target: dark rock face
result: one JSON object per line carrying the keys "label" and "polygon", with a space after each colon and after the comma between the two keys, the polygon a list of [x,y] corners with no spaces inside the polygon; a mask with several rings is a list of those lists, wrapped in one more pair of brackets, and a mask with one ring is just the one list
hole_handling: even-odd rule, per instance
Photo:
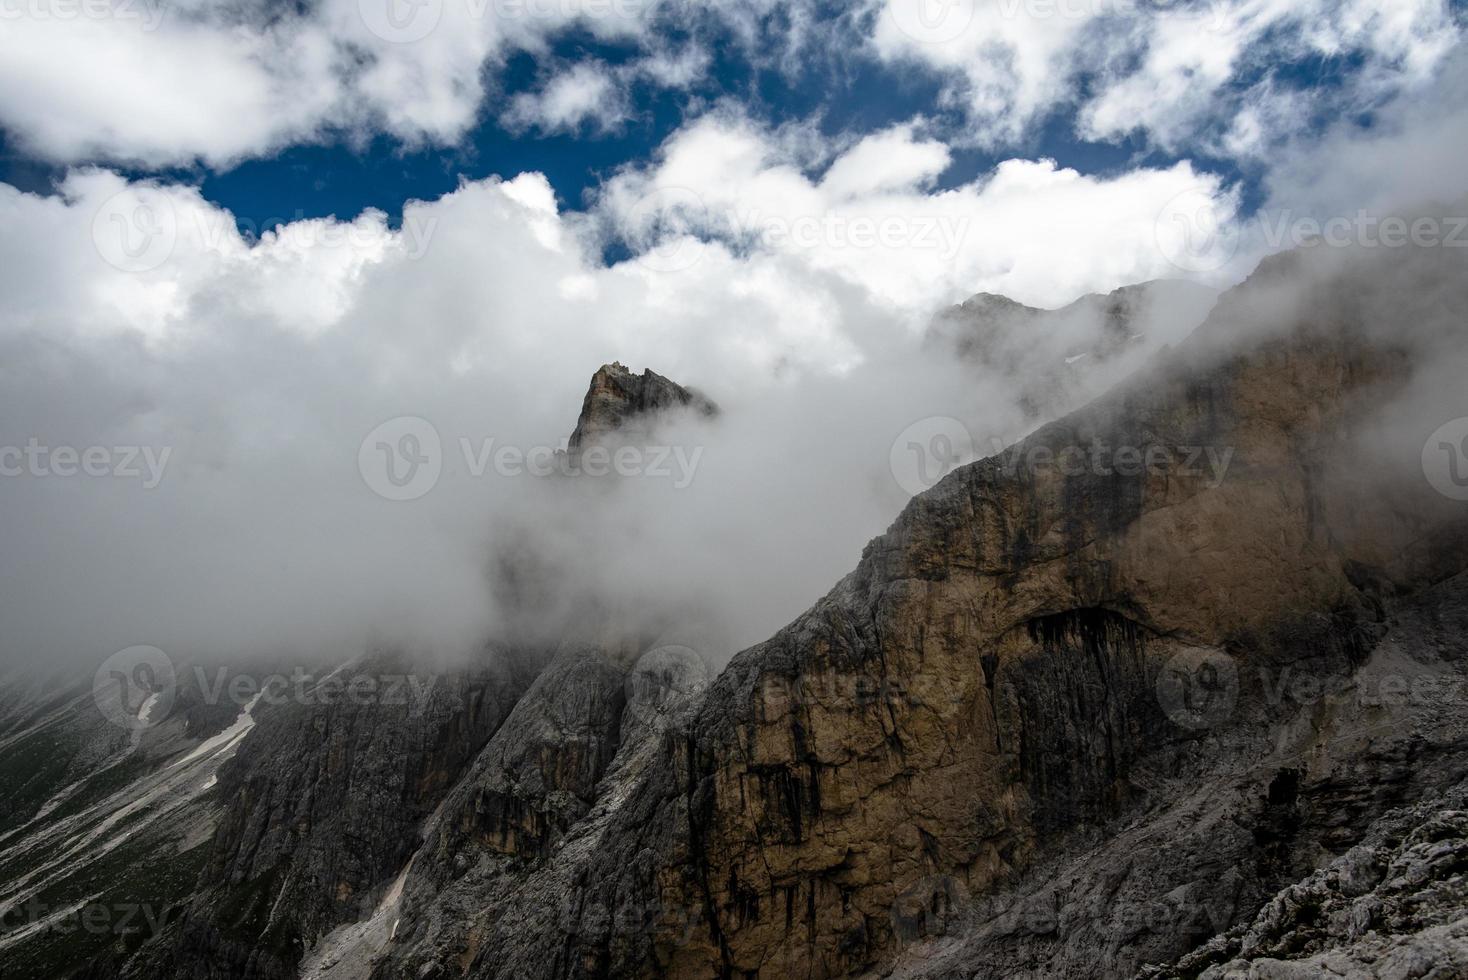
{"label": "dark rock face", "polygon": [[[1118,392],[999,457],[964,469],[916,500],[835,590],[787,629],[735,659],[647,765],[605,780],[598,803],[540,863],[479,892],[494,910],[479,921],[467,976],[840,976],[907,962],[950,935],[958,952],[931,975],[1125,976],[1150,959],[1174,960],[1308,870],[1318,850],[1358,838],[1381,812],[1463,770],[1462,733],[1448,726],[1431,767],[1410,747],[1340,743],[1329,761],[1312,748],[1314,706],[1270,702],[1281,672],[1346,683],[1381,650],[1388,610],[1466,564],[1462,517],[1404,489],[1336,477],[1356,418],[1403,389],[1411,367],[1358,330],[1346,314],[1332,331],[1300,329],[1235,357],[1203,339]],[[1028,888],[1049,917],[990,941],[962,942],[962,925],[985,898]],[[409,932],[377,970],[384,978],[442,971],[455,944]],[[1168,847],[1167,825],[1188,843],[1190,805],[1227,800],[1240,822],[1216,843]],[[1152,468],[1036,465],[1096,444],[1160,450]],[[1141,895],[1196,892],[1212,902],[1174,908],[1186,929],[1127,922]],[[1155,834],[1066,874],[1066,854],[1087,855],[1130,820]],[[1232,450],[1226,474],[1189,464],[1194,449]],[[1207,666],[1221,711],[1191,697]],[[1289,766],[1270,759],[1280,738],[1292,742]],[[1451,646],[1432,669],[1453,673],[1459,650]],[[1407,734],[1419,723],[1416,714],[1394,721]],[[1127,896],[1113,923],[1109,898]]]}
{"label": "dark rock face", "polygon": [[[340,668],[333,677],[340,692],[365,681],[374,693],[366,698],[316,697],[256,708],[255,726],[234,762],[219,773],[217,795],[227,802],[207,854],[196,897],[160,940],[120,963],[97,963],[98,975],[296,977],[304,960],[310,969],[350,976],[363,967],[354,957],[383,937],[366,929],[327,949],[323,941],[347,924],[370,919],[386,904],[415,900],[420,880],[450,882],[465,874],[467,854],[480,851],[513,869],[536,862],[587,811],[623,740],[622,723],[641,730],[675,708],[694,668],[662,662],[631,694],[635,718],[623,712],[628,704],[626,642],[609,642],[608,652],[577,643],[549,649],[496,646],[462,669],[430,674],[393,655],[370,656]],[[649,370],[639,377],[611,364],[594,376],[572,442],[576,447],[645,437],[663,412],[686,409],[712,415],[712,403]],[[393,892],[410,867],[416,872],[406,897]],[[534,555],[500,555],[508,570]],[[466,910],[455,926],[473,918]]]}
{"label": "dark rock face", "polygon": [[539,676],[443,808],[447,820],[436,846],[446,860],[459,852],[463,836],[470,835],[481,847],[499,854],[532,858],[542,855],[589,809],[596,787],[617,752],[624,701],[624,673],[594,649],[574,648],[562,652]]}
{"label": "dark rock face", "polygon": [[1375,822],[1361,843],[1274,897],[1253,917],[1181,959],[1174,967],[1148,968],[1139,975],[1146,980],[1201,977],[1205,980],[1240,980],[1253,977],[1301,978],[1318,976],[1455,978],[1468,975],[1468,785],[1461,783],[1440,796],[1393,811]]}
{"label": "dark rock face", "polygon": [[343,668],[338,677],[346,690],[357,677],[371,682],[376,693],[365,699],[338,697],[281,704],[262,712],[245,750],[219,774],[219,790],[229,803],[204,868],[201,896],[181,925],[175,972],[233,970],[240,976],[289,977],[311,943],[338,924],[370,913],[379,896],[373,891],[406,864],[418,846],[420,828],[510,712],[524,683],[509,653],[491,659],[486,668],[445,675],[414,675],[410,666],[384,657]]}
{"label": "dark rock face", "polygon": [[678,409],[688,409],[709,417],[717,414],[717,406],[693,389],[686,388],[648,369],[640,375],[634,374],[618,362],[603,366],[594,374],[575,428],[568,442],[569,451],[576,452],[615,433],[619,440],[634,442],[645,435],[645,427],[656,419],[659,414]]}
{"label": "dark rock face", "polygon": [[[1293,307],[1265,301],[1280,262],[1227,297],[1196,336],[1120,388],[995,457],[958,470],[911,504],[824,599],[771,639],[743,652],[713,681],[670,648],[628,658],[625,644],[564,645],[483,691],[497,709],[466,716],[462,697],[416,721],[382,713],[308,712],[258,724],[221,780],[231,798],[198,899],[182,925],[120,966],[122,975],[432,978],[960,976],[964,977],[1309,976],[1329,961],[1385,976],[1453,976],[1464,951],[1460,808],[1467,773],[1468,523],[1461,508],[1363,463],[1363,433],[1415,380],[1423,332],[1468,302],[1461,256],[1435,255],[1370,292],[1342,271]],[[574,444],[593,439],[608,420],[642,418],[640,381],[615,365],[597,374]],[[1451,296],[1401,288],[1430,274]],[[1408,327],[1381,330],[1383,296]],[[1270,315],[1271,334],[1241,339]]]}

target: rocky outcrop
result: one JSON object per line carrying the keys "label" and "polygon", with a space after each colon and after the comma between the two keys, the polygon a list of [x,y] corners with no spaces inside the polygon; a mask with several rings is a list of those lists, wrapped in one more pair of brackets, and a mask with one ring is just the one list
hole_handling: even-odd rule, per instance
{"label": "rocky outcrop", "polygon": [[637,442],[647,437],[647,428],[660,414],[685,408],[708,418],[717,414],[717,406],[694,389],[686,388],[648,369],[638,376],[618,362],[603,366],[594,374],[575,427],[568,443],[569,452],[576,453],[615,434],[618,441]]}
{"label": "rocky outcrop", "polygon": [[[327,671],[313,672],[306,688],[288,691],[255,709],[255,725],[234,763],[220,771],[216,793],[225,802],[193,900],[159,940],[119,964],[98,964],[99,975],[293,977],[303,962],[324,976],[376,954],[384,940],[383,909],[401,900],[408,869],[435,881],[451,881],[466,873],[469,853],[481,849],[488,860],[475,872],[489,881],[535,861],[586,814],[601,779],[626,740],[623,730],[642,731],[660,712],[655,703],[699,676],[696,667],[657,671],[646,684],[649,659],[631,674],[644,679],[629,700],[643,708],[628,717],[625,686],[640,650],[635,626],[619,620],[585,631],[609,636],[605,649],[569,641],[548,647],[497,644],[464,666],[429,672],[391,653],[376,654]],[[661,415],[677,408],[712,414],[712,403],[650,371],[636,377],[617,364],[595,373],[571,444],[577,448],[645,437]],[[509,551],[497,556],[509,588],[537,556]],[[465,940],[472,914],[448,918],[456,939]]]}
{"label": "rocky outcrop", "polygon": [[[1012,886],[977,896],[956,876],[938,875],[920,882],[894,906],[894,920],[907,931],[892,976],[903,977],[1189,977],[1236,954],[1207,955],[1211,937],[1249,919],[1314,869],[1350,853],[1379,815],[1448,790],[1463,778],[1468,727],[1460,708],[1468,662],[1456,637],[1468,623],[1468,581],[1461,575],[1423,591],[1389,615],[1362,665],[1342,673],[1309,658],[1270,665],[1220,659],[1215,666],[1232,669],[1226,707],[1189,742],[1140,757],[1130,777],[1145,794],[1140,804],[1111,822],[1074,828]],[[1191,724],[1205,720],[1202,715],[1179,715]]]}
{"label": "rocky outcrop", "polygon": [[1323,976],[1363,978],[1415,977],[1436,980],[1468,976],[1468,788],[1461,784],[1441,797],[1398,810],[1377,821],[1364,840],[1322,869],[1279,893],[1249,922],[1236,927],[1183,958],[1174,968],[1145,970],[1140,980],[1193,977],[1209,980],[1279,980]]}
{"label": "rocky outcrop", "polygon": [[[512,652],[500,650],[484,667],[434,675],[416,674],[408,664],[391,657],[371,658],[339,669],[303,693],[263,710],[239,757],[219,774],[219,793],[229,803],[204,865],[200,894],[180,926],[168,971],[184,975],[222,970],[241,977],[289,977],[308,948],[336,925],[371,914],[383,887],[405,866],[419,845],[420,828],[507,717],[527,681]],[[333,694],[314,696],[318,688],[329,683]]]}

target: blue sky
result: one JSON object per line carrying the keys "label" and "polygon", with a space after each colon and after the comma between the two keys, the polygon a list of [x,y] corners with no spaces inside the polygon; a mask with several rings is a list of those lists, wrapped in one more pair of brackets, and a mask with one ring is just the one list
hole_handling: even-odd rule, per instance
{"label": "blue sky", "polygon": [[[1004,159],[1046,157],[1087,174],[1110,175],[1140,167],[1164,168],[1186,159],[1239,189],[1246,211],[1261,203],[1265,163],[1221,150],[1216,142],[1231,122],[1228,112],[1262,89],[1305,96],[1284,128],[1297,141],[1341,121],[1369,127],[1375,103],[1392,95],[1391,85],[1357,92],[1361,79],[1401,61],[1401,52],[1373,53],[1371,31],[1345,32],[1333,50],[1302,50],[1290,19],[1258,31],[1217,90],[1220,113],[1193,119],[1182,139],[1159,140],[1144,128],[1099,138],[1082,136],[1085,93],[1101,88],[1117,62],[1083,66],[1066,84],[1069,90],[1001,139],[969,140],[971,123],[953,67],[910,57],[889,58],[862,47],[855,38],[881,11],[859,15],[823,1],[817,4],[767,5],[747,25],[710,16],[660,22],[643,34],[604,38],[574,19],[538,38],[532,49],[507,46],[479,67],[484,94],[469,123],[448,137],[376,131],[372,125],[316,125],[306,138],[268,142],[257,150],[219,161],[181,149],[177,159],[140,166],[123,152],[47,153],[30,139],[23,126],[0,117],[0,179],[26,191],[50,192],[69,166],[100,164],[136,178],[153,177],[198,185],[206,199],[232,211],[245,234],[303,217],[350,218],[368,207],[385,211],[396,226],[405,200],[437,198],[466,179],[534,171],[545,174],[563,207],[577,209],[619,167],[645,163],[677,129],[713,105],[731,105],[764,125],[807,124],[837,146],[914,118],[953,149],[950,165],[934,180],[937,188],[956,187],[983,177]],[[616,72],[652,51],[692,45],[707,57],[697,77],[675,88],[637,77],[624,85],[625,115],[605,128],[588,119],[549,133],[541,126],[509,123],[495,107],[536,92],[557,71],[581,63]],[[811,20],[811,36],[779,58],[770,55],[798,11]],[[1125,1],[1088,0],[1103,12],[1128,9]],[[1146,48],[1131,47],[1123,55],[1139,65]],[[1460,20],[1465,0],[1452,0],[1453,15]],[[1425,19],[1435,4],[1422,3]]]}

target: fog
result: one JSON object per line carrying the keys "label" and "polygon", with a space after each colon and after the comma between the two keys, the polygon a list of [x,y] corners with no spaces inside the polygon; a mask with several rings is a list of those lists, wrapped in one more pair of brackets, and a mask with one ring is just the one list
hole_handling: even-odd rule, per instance
{"label": "fog", "polygon": [[[488,181],[416,211],[437,228],[431,251],[413,258],[409,236],[366,223],[355,252],[282,239],[195,254],[185,219],[174,258],[188,273],[168,290],[85,263],[74,273],[57,261],[85,230],[96,201],[122,184],[96,173],[73,189],[72,204],[23,198],[14,209],[48,260],[17,298],[0,342],[0,410],[7,446],[46,453],[5,461],[22,472],[1,481],[4,656],[10,663],[89,665],[136,643],[157,646],[176,658],[342,661],[371,648],[463,657],[496,639],[553,639],[614,624],[643,639],[678,638],[717,663],[768,635],[812,603],[854,566],[866,541],[889,525],[911,494],[890,461],[899,434],[931,417],[960,419],[973,439],[963,458],[988,454],[1038,421],[1015,404],[1030,378],[988,370],[928,334],[929,309],[898,310],[854,284],[791,265],[710,249],[695,268],[671,274],[629,263],[609,268],[543,212],[516,205],[517,187]],[[686,453],[669,461],[669,474],[579,480],[500,471],[492,451],[562,447],[594,369],[615,359],[701,389],[722,409],[717,419],[670,418],[654,441]],[[432,488],[410,500],[385,499],[364,476],[359,455],[370,432],[401,415],[428,420],[438,439],[441,470]],[[1190,330],[1202,312],[1190,306],[1187,322],[1154,310],[1155,330],[1124,357],[1096,366],[1066,398],[1104,389],[1154,347]],[[1048,371],[1102,324],[1096,318],[1028,344]],[[190,191],[147,188],[181,214],[213,216]],[[79,461],[91,450],[102,475],[87,475]]]}
{"label": "fog", "polygon": [[[900,458],[910,443],[960,445],[949,465],[985,455],[1122,380],[1162,346],[1182,343],[1212,302],[1178,289],[1142,315],[1143,330],[1100,357],[1101,307],[1081,306],[1040,330],[1028,315],[1005,319],[979,338],[992,357],[960,356],[950,333],[932,331],[934,315],[982,290],[1057,309],[1090,292],[1182,273],[1157,254],[1154,228],[1113,220],[1120,206],[1153,219],[1182,182],[1228,195],[1185,168],[1134,172],[1109,183],[1028,164],[1025,197],[1001,176],[954,192],[884,185],[833,201],[776,160],[755,164],[751,195],[775,172],[800,215],[822,207],[879,217],[943,212],[971,229],[957,257],[824,241],[809,249],[747,247],[682,216],[670,228],[702,236],[703,244],[609,263],[602,248],[630,224],[615,192],[579,211],[561,209],[539,175],[469,182],[439,201],[410,203],[399,231],[371,211],[350,222],[300,221],[254,243],[188,186],[128,182],[106,171],[74,171],[55,197],[35,197],[1,186],[0,441],[8,474],[0,479],[0,659],[7,665],[91,668],[117,650],[148,643],[179,659],[341,662],[369,650],[396,649],[431,658],[476,656],[492,640],[552,643],[565,636],[690,644],[715,665],[786,624],[847,573],[918,488]],[[1420,477],[1424,439],[1443,423],[1462,416],[1464,248],[1315,248],[1279,283],[1226,299],[1206,330],[1222,352],[1233,353],[1298,319],[1373,323],[1422,365],[1412,385],[1359,431],[1364,465]],[[549,457],[572,431],[591,373],[612,360],[698,388],[721,407],[716,419],[670,416],[652,441],[674,450],[665,473],[573,479],[500,471],[496,449]],[[425,420],[436,440],[436,481],[409,500],[368,467],[382,446],[405,447],[401,417]],[[167,214],[168,251],[161,261],[110,246],[108,216]],[[1342,176],[1310,213],[1347,213],[1353,199],[1401,209],[1412,188],[1387,189],[1375,170],[1366,184]],[[1243,278],[1271,247],[1244,234],[1242,248],[1198,277],[1226,286]],[[1418,106],[1366,153],[1417,145],[1440,121]],[[657,185],[656,171],[619,173],[612,189]],[[1401,215],[1463,214],[1462,203]],[[1453,184],[1444,177],[1429,189],[1441,201]],[[1292,199],[1282,177],[1270,205]]]}

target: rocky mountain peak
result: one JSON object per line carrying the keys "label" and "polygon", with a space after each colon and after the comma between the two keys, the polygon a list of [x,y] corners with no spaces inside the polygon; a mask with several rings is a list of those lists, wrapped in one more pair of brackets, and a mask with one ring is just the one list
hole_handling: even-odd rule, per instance
{"label": "rocky mountain peak", "polygon": [[617,360],[599,368],[592,377],[576,426],[568,442],[569,451],[575,452],[587,445],[603,442],[614,431],[623,439],[635,440],[639,435],[644,435],[656,416],[667,411],[689,408],[707,417],[715,416],[719,410],[713,402],[695,390],[681,385],[649,369],[638,376]]}
{"label": "rocky mountain peak", "polygon": [[1181,280],[1156,280],[1122,287],[1107,294],[1088,294],[1057,310],[1032,307],[1000,295],[982,292],[936,315],[930,328],[929,342],[952,351],[961,360],[1003,382],[1027,379],[1012,395],[1031,422],[1058,417],[1095,397],[1165,344],[1181,339],[1201,323],[1219,298],[1212,288]]}

